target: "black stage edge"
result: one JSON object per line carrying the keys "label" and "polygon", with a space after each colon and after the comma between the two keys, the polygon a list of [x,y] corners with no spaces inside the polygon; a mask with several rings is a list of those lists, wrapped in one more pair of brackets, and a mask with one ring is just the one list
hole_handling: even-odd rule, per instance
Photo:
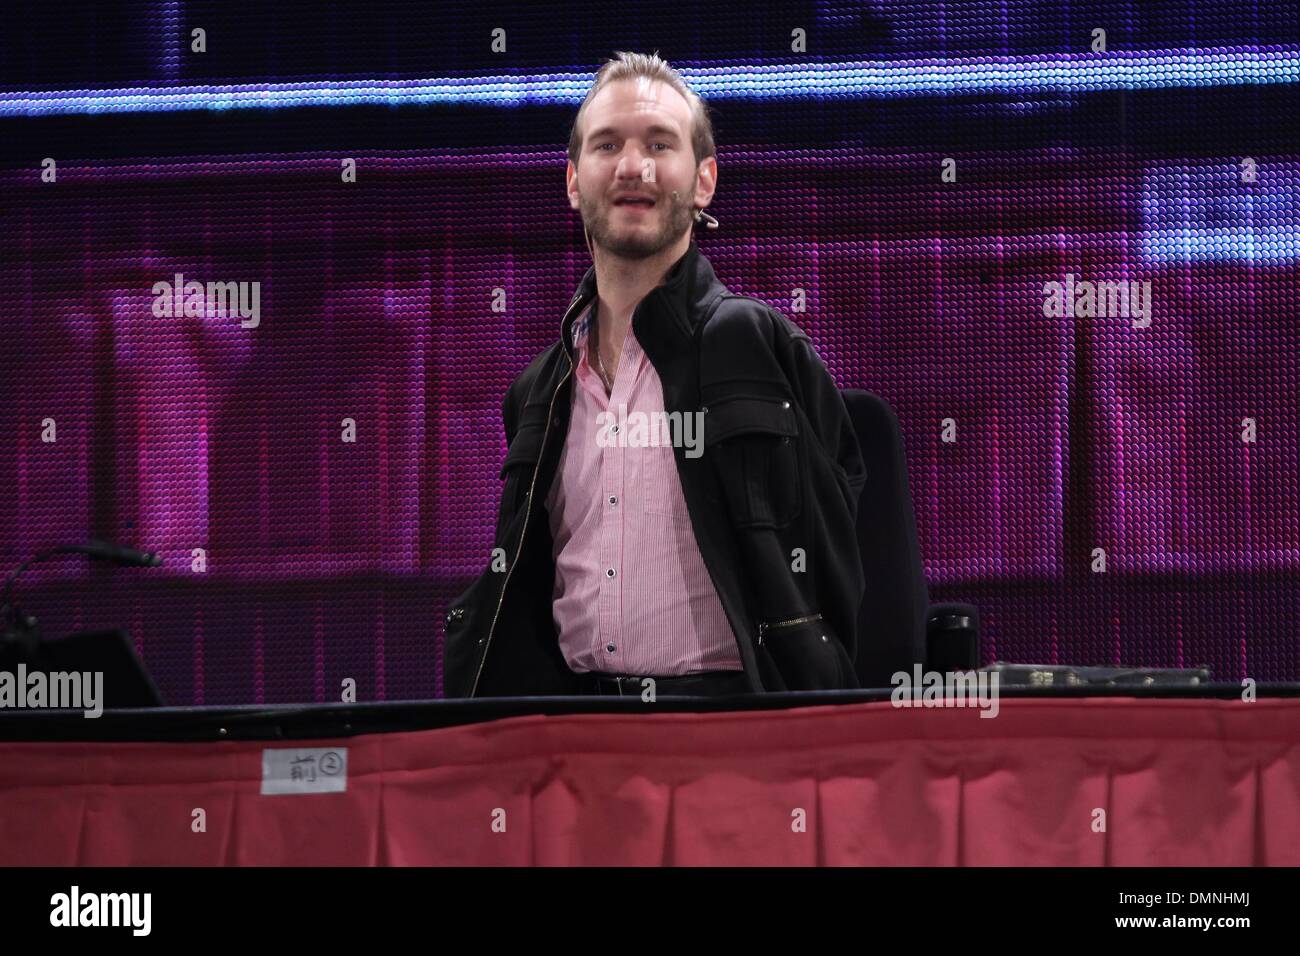
{"label": "black stage edge", "polygon": [[[535,697],[376,702],[349,704],[312,704],[188,707],[106,710],[98,718],[87,718],[80,710],[0,710],[0,741],[149,741],[300,740],[439,728],[537,714],[696,712],[783,709],[889,700],[894,688],[868,690],[776,693],[727,698],[659,697],[653,704],[636,697]],[[1233,683],[1210,684],[1195,688],[1001,687],[998,699],[1029,697],[1181,698],[1241,699],[1242,687]],[[1260,684],[1254,689],[1258,698],[1300,696],[1300,683]]]}

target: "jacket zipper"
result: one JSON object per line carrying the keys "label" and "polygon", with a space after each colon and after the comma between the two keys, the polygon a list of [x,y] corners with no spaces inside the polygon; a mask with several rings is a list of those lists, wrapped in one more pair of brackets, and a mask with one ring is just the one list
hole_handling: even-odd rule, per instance
{"label": "jacket zipper", "polygon": [[[530,480],[524,522],[516,555],[507,572],[480,659],[470,694],[471,699],[475,695],[490,648],[490,644],[513,570],[521,557],[530,516],[536,478],[545,455],[547,441],[553,420],[555,400],[563,386],[574,372],[575,367],[569,350],[564,348],[571,367],[554,390],[548,410],[547,422],[539,455]],[[562,328],[567,322],[570,314],[580,299],[580,294],[573,299],[562,321]]]}
{"label": "jacket zipper", "polygon": [[822,619],[822,614],[816,614],[783,621],[770,623],[760,621],[759,628],[758,645],[762,645],[764,636],[767,629],[791,626],[798,624],[805,623]]}

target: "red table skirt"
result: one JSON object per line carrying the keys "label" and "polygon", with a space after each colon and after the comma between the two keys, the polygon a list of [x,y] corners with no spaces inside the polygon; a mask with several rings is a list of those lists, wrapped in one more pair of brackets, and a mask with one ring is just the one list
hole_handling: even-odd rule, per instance
{"label": "red table skirt", "polygon": [[[431,731],[378,734],[326,741],[191,743],[0,743],[0,865],[462,865],[1300,865],[1300,700],[1002,699],[997,718],[981,718],[979,709],[895,709],[888,702],[745,712],[526,716]],[[261,795],[263,748],[346,746],[348,765],[346,793]],[[200,807],[207,832],[194,832]]]}

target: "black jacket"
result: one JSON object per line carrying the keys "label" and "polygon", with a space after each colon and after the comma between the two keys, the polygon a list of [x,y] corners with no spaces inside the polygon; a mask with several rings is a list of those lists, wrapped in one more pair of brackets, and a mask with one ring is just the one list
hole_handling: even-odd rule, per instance
{"label": "black jacket", "polygon": [[[693,241],[662,284],[646,295],[633,312],[632,329],[662,382],[665,411],[704,412],[703,454],[692,459],[678,446],[673,451],[696,541],[738,643],[741,658],[753,691],[857,688],[854,664],[857,647],[856,620],[865,588],[855,531],[858,499],[866,479],[861,451],[840,392],[803,331],[758,299],[730,294]],[[499,555],[447,612],[444,651],[444,692],[449,697],[577,694],[581,678],[570,670],[561,654],[551,606],[555,574],[552,538],[544,504],[568,430],[574,370],[573,324],[596,295],[594,266],[587,271],[563,318],[559,340],[532,361],[507,390],[502,410],[508,452],[499,476],[504,480],[494,540]]]}

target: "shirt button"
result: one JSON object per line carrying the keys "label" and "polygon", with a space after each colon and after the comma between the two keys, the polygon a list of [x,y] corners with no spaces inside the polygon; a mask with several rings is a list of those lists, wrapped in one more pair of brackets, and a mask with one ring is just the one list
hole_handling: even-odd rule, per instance
{"label": "shirt button", "polygon": [[619,427],[616,423],[615,425],[613,425],[611,429],[611,433],[618,433],[619,429]]}
{"label": "shirt button", "polygon": [[790,402],[786,401],[783,401],[782,406],[783,409],[788,409],[791,407]]}
{"label": "shirt button", "polygon": [[612,642],[606,644],[606,651],[612,653],[616,651],[616,645]]}
{"label": "shirt button", "polygon": [[617,497],[611,494],[608,499],[608,500],[611,505],[616,505],[617,501]]}
{"label": "shirt button", "polygon": [[616,572],[614,568],[610,568],[606,570],[607,577],[611,578],[615,577]]}

